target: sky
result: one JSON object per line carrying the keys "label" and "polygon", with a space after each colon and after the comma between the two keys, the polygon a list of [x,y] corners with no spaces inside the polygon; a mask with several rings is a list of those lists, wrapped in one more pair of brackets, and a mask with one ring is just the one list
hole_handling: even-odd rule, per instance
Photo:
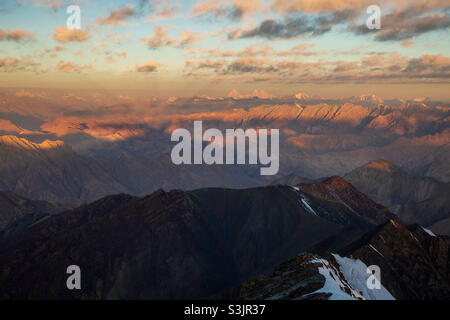
{"label": "sky", "polygon": [[[376,94],[386,99],[427,97],[450,102],[450,0],[204,0],[200,1],[138,0],[103,1],[99,0],[22,0],[16,1],[2,0],[0,4],[0,87],[63,89],[67,91],[92,90],[107,92],[136,92],[147,95],[168,96],[225,96],[234,90],[244,94],[257,90],[278,95],[287,95],[303,92],[324,97],[342,97],[363,94]],[[81,29],[68,29],[66,23],[69,16],[65,9],[72,4],[78,5],[81,11]],[[381,9],[381,29],[370,30],[365,24],[370,15],[366,8],[376,3]]]}

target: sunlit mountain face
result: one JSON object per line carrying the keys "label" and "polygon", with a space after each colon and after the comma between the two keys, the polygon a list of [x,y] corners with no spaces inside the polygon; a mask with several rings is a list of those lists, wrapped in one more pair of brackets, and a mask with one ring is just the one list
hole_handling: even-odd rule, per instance
{"label": "sunlit mountain face", "polygon": [[[215,296],[250,298],[272,297],[272,285],[285,293],[285,282],[320,277],[317,268],[333,273],[333,268],[359,266],[377,264],[396,271],[388,275],[384,297],[410,299],[450,297],[448,237],[450,233],[450,4],[449,0],[259,0],[20,0],[0,2],[0,259],[13,269],[30,257],[48,268],[67,261],[65,254],[68,249],[78,257],[108,257],[104,251],[90,247],[91,239],[118,253],[111,261],[118,264],[113,272],[101,265],[89,282],[95,290],[75,295],[51,290],[41,296],[40,284],[25,266],[16,275],[0,275],[0,297],[73,298],[200,298]],[[261,159],[261,132],[268,132],[267,145],[278,161],[274,175],[261,175],[266,164],[250,159]],[[176,130],[187,133],[189,148],[182,151],[192,164],[173,162]],[[270,271],[285,260],[276,270],[303,270],[284,280],[275,275],[248,283],[249,277]],[[396,277],[409,264],[422,266],[412,271],[432,276],[413,285],[410,279]],[[244,141],[244,156],[239,159],[237,137],[227,138],[227,129],[256,134]],[[126,228],[139,230],[137,250],[109,241],[112,236],[132,242],[134,234],[122,230],[125,221]],[[320,290],[326,278],[305,289],[316,298],[331,298],[334,294]],[[162,253],[149,267],[133,265],[133,256],[155,258],[149,247]],[[346,279],[351,298],[377,298]],[[146,273],[156,274],[141,292],[134,291]],[[136,272],[136,278],[115,282],[123,272]],[[224,161],[205,162],[204,149]],[[189,241],[212,243],[212,248],[184,245]],[[73,248],[71,240],[82,237],[87,241]],[[160,278],[171,285],[155,290]],[[374,246],[382,251],[387,260],[381,262]],[[290,297],[305,298],[306,293],[295,291]],[[159,242],[145,245],[155,233]],[[241,294],[228,290],[233,286],[241,287]],[[350,253],[362,261],[346,260]],[[202,130],[197,133],[195,123],[202,122]],[[16,279],[27,280],[14,289]],[[227,150],[237,140],[229,159]],[[431,292],[425,288],[441,282]],[[186,261],[168,266],[167,261]],[[219,258],[216,249],[227,253]],[[213,136],[202,135],[210,128]]]}

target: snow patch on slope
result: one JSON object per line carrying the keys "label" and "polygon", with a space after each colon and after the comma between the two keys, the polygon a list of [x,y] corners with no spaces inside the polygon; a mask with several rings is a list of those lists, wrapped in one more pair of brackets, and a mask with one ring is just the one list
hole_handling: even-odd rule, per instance
{"label": "snow patch on slope", "polygon": [[367,273],[367,267],[365,263],[358,259],[356,260],[346,257],[342,257],[337,254],[333,254],[334,258],[340,266],[340,271],[343,275],[345,279],[348,283],[353,289],[361,294],[365,299],[370,300],[396,300],[382,284],[380,289],[369,289],[367,286],[367,279],[371,275]]}
{"label": "snow patch on slope", "polygon": [[[347,286],[343,283],[338,275],[334,269],[330,266],[328,261],[324,259],[314,259],[311,263],[318,263],[322,265],[318,269],[319,273],[325,277],[325,281],[324,286],[320,289],[310,294],[325,293],[332,293],[328,300],[349,300],[364,299],[361,295]],[[346,287],[351,291],[351,295],[344,291]]]}
{"label": "snow patch on slope", "polygon": [[436,235],[430,230],[423,227],[421,228],[428,234],[433,237],[436,237]]}
{"label": "snow patch on slope", "polygon": [[384,257],[384,255],[379,252],[375,247],[370,244],[369,243],[369,247],[372,249],[381,256]]}
{"label": "snow patch on slope", "polygon": [[300,197],[300,202],[305,209],[311,213],[316,216],[318,216],[318,215],[312,208],[309,203],[309,199],[301,192],[300,193],[300,189],[297,187],[292,186],[293,189],[298,193],[299,193]]}
{"label": "snow patch on slope", "polygon": [[319,215],[311,208],[311,207],[308,202],[308,200],[302,193],[301,196],[301,202],[306,209],[311,213],[317,216]]}

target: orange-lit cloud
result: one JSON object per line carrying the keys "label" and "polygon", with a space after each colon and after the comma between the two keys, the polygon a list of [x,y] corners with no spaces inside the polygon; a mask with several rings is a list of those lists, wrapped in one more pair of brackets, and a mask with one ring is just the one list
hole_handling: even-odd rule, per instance
{"label": "orange-lit cloud", "polygon": [[152,37],[146,38],[142,38],[141,42],[146,44],[150,49],[154,49],[165,46],[182,47],[188,45],[193,44],[203,39],[204,37],[201,33],[185,30],[180,33],[178,38],[168,36],[169,30],[157,24],[154,28],[154,33]]}
{"label": "orange-lit cloud", "polygon": [[162,64],[155,61],[150,61],[145,64],[136,66],[136,71],[139,72],[147,73],[156,72],[158,71],[158,67],[162,66]]}
{"label": "orange-lit cloud", "polygon": [[96,23],[100,25],[108,25],[110,26],[123,25],[127,23],[126,20],[127,19],[136,15],[137,14],[133,7],[131,5],[127,5],[125,6],[119,10],[112,11],[107,17],[103,18],[97,18]]}
{"label": "orange-lit cloud", "polygon": [[263,2],[260,0],[233,0],[229,1],[219,0],[207,0],[197,2],[194,6],[191,13],[194,16],[198,16],[206,14],[210,14],[216,17],[225,16],[233,19],[240,18],[247,15],[263,10]]}
{"label": "orange-lit cloud", "polygon": [[82,42],[87,40],[90,38],[90,34],[87,30],[69,29],[63,26],[61,26],[54,29],[53,39],[59,42],[65,43],[70,42]]}
{"label": "orange-lit cloud", "polygon": [[38,7],[48,7],[53,9],[57,9],[64,6],[68,6],[67,5],[64,1],[60,0],[32,0],[33,3]]}
{"label": "orange-lit cloud", "polygon": [[402,42],[401,45],[403,48],[407,48],[412,46],[414,43],[411,41],[406,40]]}
{"label": "orange-lit cloud", "polygon": [[22,29],[6,30],[5,32],[4,30],[0,28],[0,41],[4,40],[20,42],[21,41],[28,41],[33,39],[33,35],[32,33]]}
{"label": "orange-lit cloud", "polygon": [[67,72],[77,72],[85,70],[92,69],[92,66],[90,65],[79,65],[72,62],[69,62],[59,61],[57,68],[58,71]]}

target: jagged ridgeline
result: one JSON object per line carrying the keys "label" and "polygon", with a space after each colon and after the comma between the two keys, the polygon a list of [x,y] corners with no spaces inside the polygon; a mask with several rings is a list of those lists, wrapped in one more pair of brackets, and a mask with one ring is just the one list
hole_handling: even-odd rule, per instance
{"label": "jagged ridgeline", "polygon": [[[303,252],[315,253],[315,257],[307,260],[310,271],[306,274],[316,280],[303,295],[280,294],[279,298],[333,297],[335,293],[322,290],[320,295],[309,295],[330,279],[324,274],[331,270],[340,275],[352,298],[371,298],[358,292],[358,287],[350,281],[344,282],[345,273],[327,253],[332,252],[341,253],[340,257],[359,258],[366,265],[377,263],[385,268],[391,267],[389,257],[400,253],[390,248],[399,236],[412,251],[404,258],[413,264],[418,254],[420,263],[427,265],[428,261],[438,265],[430,281],[438,279],[443,283],[427,296],[421,291],[415,296],[397,289],[403,285],[383,281],[384,288],[395,298],[433,297],[447,293],[448,269],[438,258],[448,254],[448,240],[420,231],[410,232],[398,222],[392,222],[397,218],[384,207],[375,203],[342,178],[333,177],[316,184],[304,183],[294,187],[281,185],[239,190],[212,188],[187,192],[176,190],[169,192],[159,191],[142,198],[125,195],[110,196],[89,204],[27,224],[23,223],[17,232],[4,236],[1,243],[0,260],[2,266],[0,295],[5,298],[164,299],[197,298],[217,296],[239,286],[250,278],[264,274],[269,275],[278,264]],[[79,265],[83,272],[82,291],[69,291],[66,287],[66,267],[73,264]],[[258,298],[266,294],[255,295],[253,285],[246,283],[240,298]],[[386,276],[386,281],[394,279],[395,274]],[[386,226],[376,231],[371,231],[381,224]],[[388,243],[384,244],[377,233],[382,232],[382,238]],[[419,290],[411,283],[413,292]],[[265,286],[264,278],[258,285]],[[406,266],[397,266],[399,272]],[[50,277],[47,270],[54,270]],[[380,261],[383,255],[387,262]]]}

